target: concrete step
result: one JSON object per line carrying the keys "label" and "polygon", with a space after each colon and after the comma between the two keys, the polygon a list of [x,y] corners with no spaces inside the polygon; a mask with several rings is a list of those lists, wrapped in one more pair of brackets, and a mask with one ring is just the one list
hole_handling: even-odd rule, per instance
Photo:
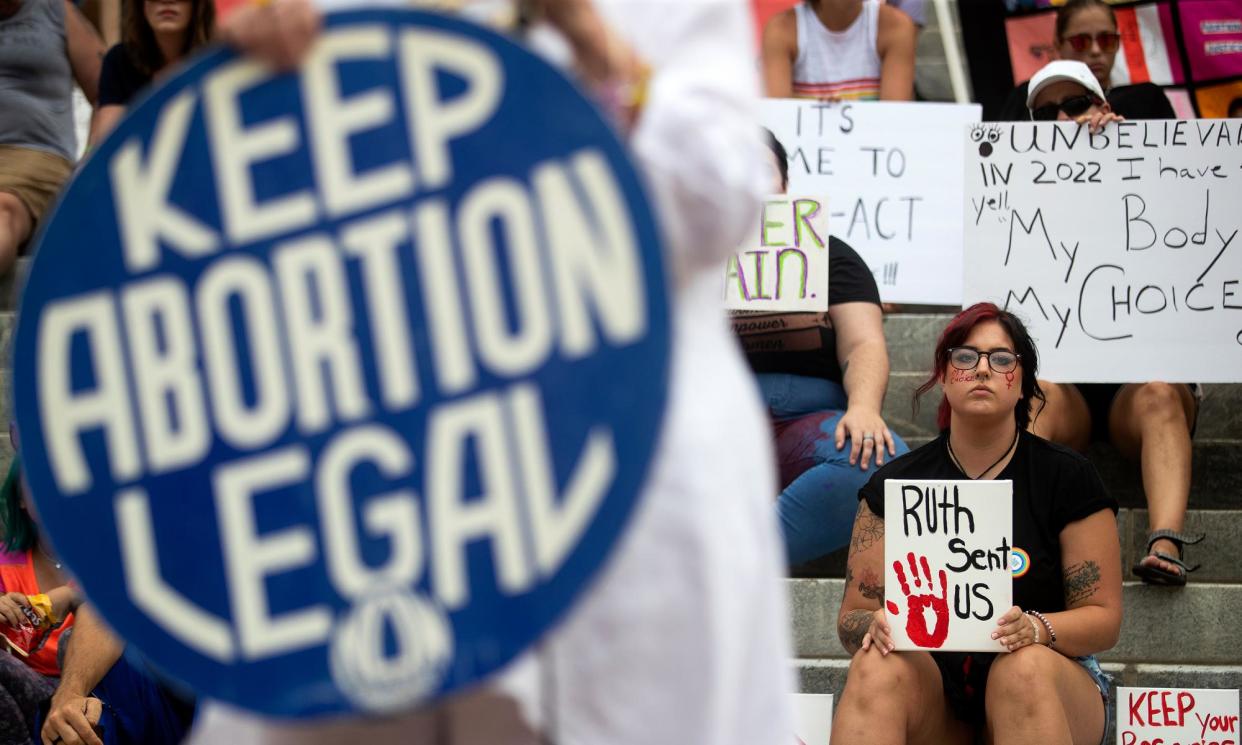
{"label": "concrete step", "polygon": [[[1242,612],[1242,584],[1196,583],[1180,589],[1150,587],[1140,583],[1126,582],[1123,588],[1124,617],[1121,638],[1117,646],[1100,656],[1103,661],[1130,664],[1192,665],[1237,665],[1242,647],[1242,625],[1235,622]],[[839,579],[795,579],[788,581],[792,612],[795,656],[802,658],[846,658],[837,637],[836,622],[844,582]]]}
{"label": "concrete step", "polygon": [[[1192,583],[1242,583],[1242,565],[1237,558],[1242,552],[1242,510],[1203,510],[1193,509],[1188,511],[1184,528],[1187,533],[1204,533],[1208,536],[1203,542],[1186,548],[1187,563],[1203,565],[1189,576]],[[1137,580],[1130,570],[1146,553],[1146,540],[1149,532],[1147,510],[1123,508],[1118,514],[1118,529],[1121,542],[1123,576],[1124,580]],[[792,574],[797,578],[844,578],[847,549],[842,549],[816,561],[794,568]]]}
{"label": "concrete step", "polygon": [[[1242,666],[1230,665],[1167,665],[1133,664],[1105,662],[1101,666],[1112,678],[1114,693],[1116,687],[1156,687],[1226,689],[1242,688]],[[794,663],[800,691],[804,693],[831,694],[839,696],[844,688],[849,662],[844,659],[796,659]]]}

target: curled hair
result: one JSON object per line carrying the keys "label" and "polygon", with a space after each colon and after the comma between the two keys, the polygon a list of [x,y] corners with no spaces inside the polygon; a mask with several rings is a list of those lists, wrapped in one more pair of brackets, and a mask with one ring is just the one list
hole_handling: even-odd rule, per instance
{"label": "curled hair", "polygon": [[[128,57],[138,71],[146,77],[152,76],[167,64],[145,15],[145,0],[124,0],[122,17],[122,45]],[[188,0],[191,4],[190,20],[182,44],[181,54],[185,55],[208,43],[215,23],[214,0]]]}
{"label": "curled hair", "polygon": [[34,547],[38,535],[30,515],[21,506],[20,468],[18,459],[14,457],[0,490],[0,548],[8,552],[23,552]]}
{"label": "curled hair", "polygon": [[1115,13],[1111,5],[1103,0],[1069,0],[1057,8],[1055,22],[1055,32],[1058,43],[1064,40],[1066,27],[1074,15],[1083,10],[1098,7],[1106,10],[1115,30],[1117,26]]}
{"label": "curled hair", "polygon": [[[992,321],[998,322],[1012,339],[1022,370],[1021,397],[1015,409],[1015,419],[1019,429],[1026,429],[1031,420],[1030,405],[1033,400],[1045,401],[1044,393],[1038,383],[1038,355],[1035,345],[1023,323],[1017,316],[989,302],[982,302],[971,306],[958,313],[946,326],[935,347],[933,369],[928,379],[914,392],[913,403],[916,413],[922,395],[930,390],[944,378],[949,364],[949,350],[963,344],[974,328],[979,324]],[[942,431],[949,428],[951,412],[947,399],[942,398],[937,413],[937,426]]]}

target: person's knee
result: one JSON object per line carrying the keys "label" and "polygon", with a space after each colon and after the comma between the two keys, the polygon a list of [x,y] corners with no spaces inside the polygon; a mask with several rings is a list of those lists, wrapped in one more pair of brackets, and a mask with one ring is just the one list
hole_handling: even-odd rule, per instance
{"label": "person's knee", "polygon": [[911,661],[901,654],[893,653],[882,655],[872,649],[857,652],[851,661],[847,677],[847,691],[852,694],[855,704],[867,708],[887,707],[889,702],[910,700],[918,683],[918,673]]}
{"label": "person's knee", "polygon": [[989,672],[986,689],[986,705],[989,716],[1036,716],[1048,702],[1056,700],[1056,653],[1042,646],[1024,647],[1014,653],[998,655]]}
{"label": "person's knee", "polygon": [[1163,382],[1149,382],[1139,386],[1134,395],[1134,409],[1141,417],[1164,418],[1182,417],[1184,413],[1180,386]]}

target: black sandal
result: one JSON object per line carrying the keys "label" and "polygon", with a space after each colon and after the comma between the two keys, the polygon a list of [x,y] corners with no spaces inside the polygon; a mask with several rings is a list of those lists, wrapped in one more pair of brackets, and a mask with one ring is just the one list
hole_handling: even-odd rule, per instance
{"label": "black sandal", "polygon": [[[1200,564],[1190,566],[1183,561],[1185,545],[1197,544],[1205,538],[1204,534],[1192,535],[1184,534],[1166,529],[1160,529],[1149,534],[1147,544],[1147,553],[1131,570],[1147,584],[1166,586],[1185,586],[1187,579],[1187,574],[1200,568]],[[1176,546],[1181,557],[1174,557],[1159,551],[1153,554],[1152,547],[1158,540],[1168,540]],[[1157,565],[1142,563],[1149,555],[1179,567],[1181,571],[1169,571]]]}

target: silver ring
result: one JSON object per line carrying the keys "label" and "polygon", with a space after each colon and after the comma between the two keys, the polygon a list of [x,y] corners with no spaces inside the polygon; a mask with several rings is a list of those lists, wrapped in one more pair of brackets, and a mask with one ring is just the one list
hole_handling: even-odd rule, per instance
{"label": "silver ring", "polygon": [[863,441],[867,441],[876,439],[875,438],[875,436],[870,434],[865,434],[862,438]]}

